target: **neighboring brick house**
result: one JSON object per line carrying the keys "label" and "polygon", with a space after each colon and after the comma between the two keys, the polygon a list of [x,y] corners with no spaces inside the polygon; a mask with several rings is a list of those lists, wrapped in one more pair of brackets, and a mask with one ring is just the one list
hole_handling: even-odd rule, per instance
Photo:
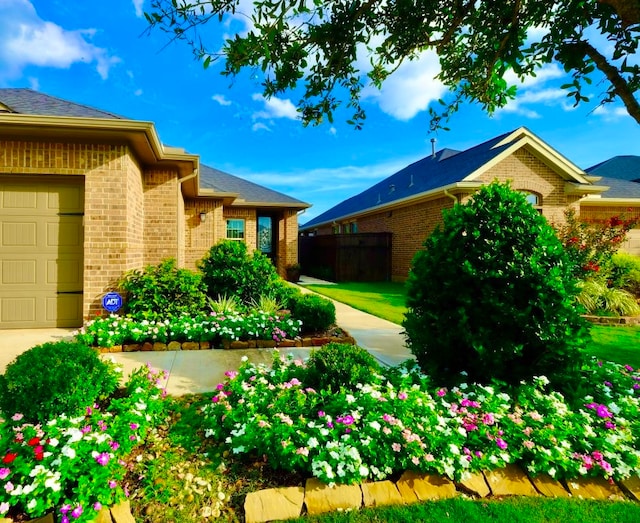
{"label": "neighboring brick house", "polygon": [[[633,192],[640,184],[616,179],[615,183],[598,183],[599,177],[589,175],[524,127],[463,151],[445,149],[419,160],[355,196],[342,202],[300,227],[304,235],[348,234],[355,233],[392,233],[391,276],[392,281],[403,281],[407,277],[413,256],[421,248],[426,237],[442,220],[442,211],[452,207],[456,203],[464,203],[482,186],[496,180],[503,182],[509,181],[514,189],[526,193],[529,201],[551,222],[563,223],[565,209],[572,207],[580,214],[594,218],[624,213],[629,217],[640,216],[640,193]],[[635,244],[627,249],[640,253],[640,245]]]}
{"label": "neighboring brick house", "polygon": [[310,205],[285,195],[200,164],[199,156],[161,143],[153,123],[125,119],[117,115],[24,89],[0,89],[0,329],[57,326],[74,327],[101,309],[101,297],[114,286],[125,271],[156,263],[173,256],[180,266],[192,268],[211,246],[226,237],[246,242],[250,250],[258,249],[268,254],[282,275],[287,264],[297,262],[298,212]]}

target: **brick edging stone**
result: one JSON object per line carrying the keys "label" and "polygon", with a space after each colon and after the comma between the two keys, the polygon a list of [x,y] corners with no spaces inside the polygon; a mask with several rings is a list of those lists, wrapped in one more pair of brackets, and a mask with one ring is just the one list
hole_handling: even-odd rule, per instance
{"label": "brick edging stone", "polygon": [[476,498],[515,496],[573,497],[581,499],[640,501],[640,477],[633,477],[627,480],[611,482],[603,478],[581,478],[576,480],[561,482],[543,474],[532,478],[516,465],[508,465],[503,468],[485,472],[477,472],[458,482],[454,482],[444,477],[407,471],[396,482],[388,481],[369,482],[357,485],[339,485],[331,487],[315,478],[308,479],[304,487],[291,487],[267,489],[251,493],[246,496],[244,506],[246,523],[261,523],[269,521],[297,518],[305,514],[313,515],[336,511],[393,505],[399,505],[451,498],[462,494]]}

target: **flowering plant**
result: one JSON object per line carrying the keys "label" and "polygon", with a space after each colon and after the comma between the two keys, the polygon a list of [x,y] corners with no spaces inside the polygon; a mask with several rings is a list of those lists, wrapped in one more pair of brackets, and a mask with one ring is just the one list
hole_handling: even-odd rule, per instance
{"label": "flowering plant", "polygon": [[161,320],[137,320],[131,317],[114,315],[89,321],[75,333],[77,339],[91,346],[108,347],[127,343],[183,341],[207,341],[217,343],[223,340],[236,340],[265,339],[279,341],[297,336],[301,327],[301,322],[288,315],[281,316],[260,311],[254,311],[243,315],[236,313],[219,313],[213,312],[207,315],[190,316],[182,315]]}
{"label": "flowering plant", "polygon": [[264,457],[274,466],[312,475],[328,483],[351,483],[370,479],[381,479],[407,469],[442,474],[456,480],[474,471],[491,469],[518,462],[533,474],[547,473],[556,478],[598,475],[610,478],[628,477],[640,464],[640,422],[638,418],[640,374],[629,367],[592,364],[588,370],[593,386],[592,393],[571,404],[559,393],[548,390],[548,380],[542,376],[509,390],[496,383],[491,385],[462,384],[452,388],[435,387],[430,378],[409,367],[386,370],[370,383],[358,383],[354,389],[316,390],[304,385],[305,362],[276,354],[271,368],[244,361],[238,372],[229,372],[204,410],[207,437],[224,443],[235,456]]}
{"label": "flowering plant", "polygon": [[21,413],[6,413],[7,419],[0,421],[0,448],[4,449],[0,471],[0,516],[25,514],[29,517],[39,517],[55,509],[60,512],[60,523],[90,521],[101,508],[118,502],[128,494],[123,480],[128,469],[125,459],[135,446],[142,442],[163,415],[163,393],[158,389],[159,375],[148,367],[139,369],[132,374],[125,386],[127,393],[123,397],[112,400],[106,408],[96,404],[87,406],[85,415],[76,417],[61,415],[43,424],[24,423]]}

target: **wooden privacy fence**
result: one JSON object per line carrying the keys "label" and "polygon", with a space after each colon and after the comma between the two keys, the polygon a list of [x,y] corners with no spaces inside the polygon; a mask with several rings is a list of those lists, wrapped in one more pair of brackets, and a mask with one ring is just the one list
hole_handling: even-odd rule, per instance
{"label": "wooden privacy fence", "polygon": [[351,234],[304,236],[299,238],[299,258],[303,274],[326,280],[338,282],[378,281],[389,281],[391,277],[391,263],[392,233],[357,233]]}

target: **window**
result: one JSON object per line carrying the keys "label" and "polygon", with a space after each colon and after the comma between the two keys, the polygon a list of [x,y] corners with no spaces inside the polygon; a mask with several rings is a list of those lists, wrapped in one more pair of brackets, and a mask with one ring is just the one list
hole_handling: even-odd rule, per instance
{"label": "window", "polygon": [[522,191],[526,198],[526,201],[531,205],[537,210],[539,214],[542,214],[542,205],[540,196],[538,194],[525,191]]}
{"label": "window", "polygon": [[350,225],[350,233],[355,234],[358,232],[357,222],[351,222]]}
{"label": "window", "polygon": [[245,223],[243,219],[226,219],[226,238],[234,240],[244,240],[245,236]]}

